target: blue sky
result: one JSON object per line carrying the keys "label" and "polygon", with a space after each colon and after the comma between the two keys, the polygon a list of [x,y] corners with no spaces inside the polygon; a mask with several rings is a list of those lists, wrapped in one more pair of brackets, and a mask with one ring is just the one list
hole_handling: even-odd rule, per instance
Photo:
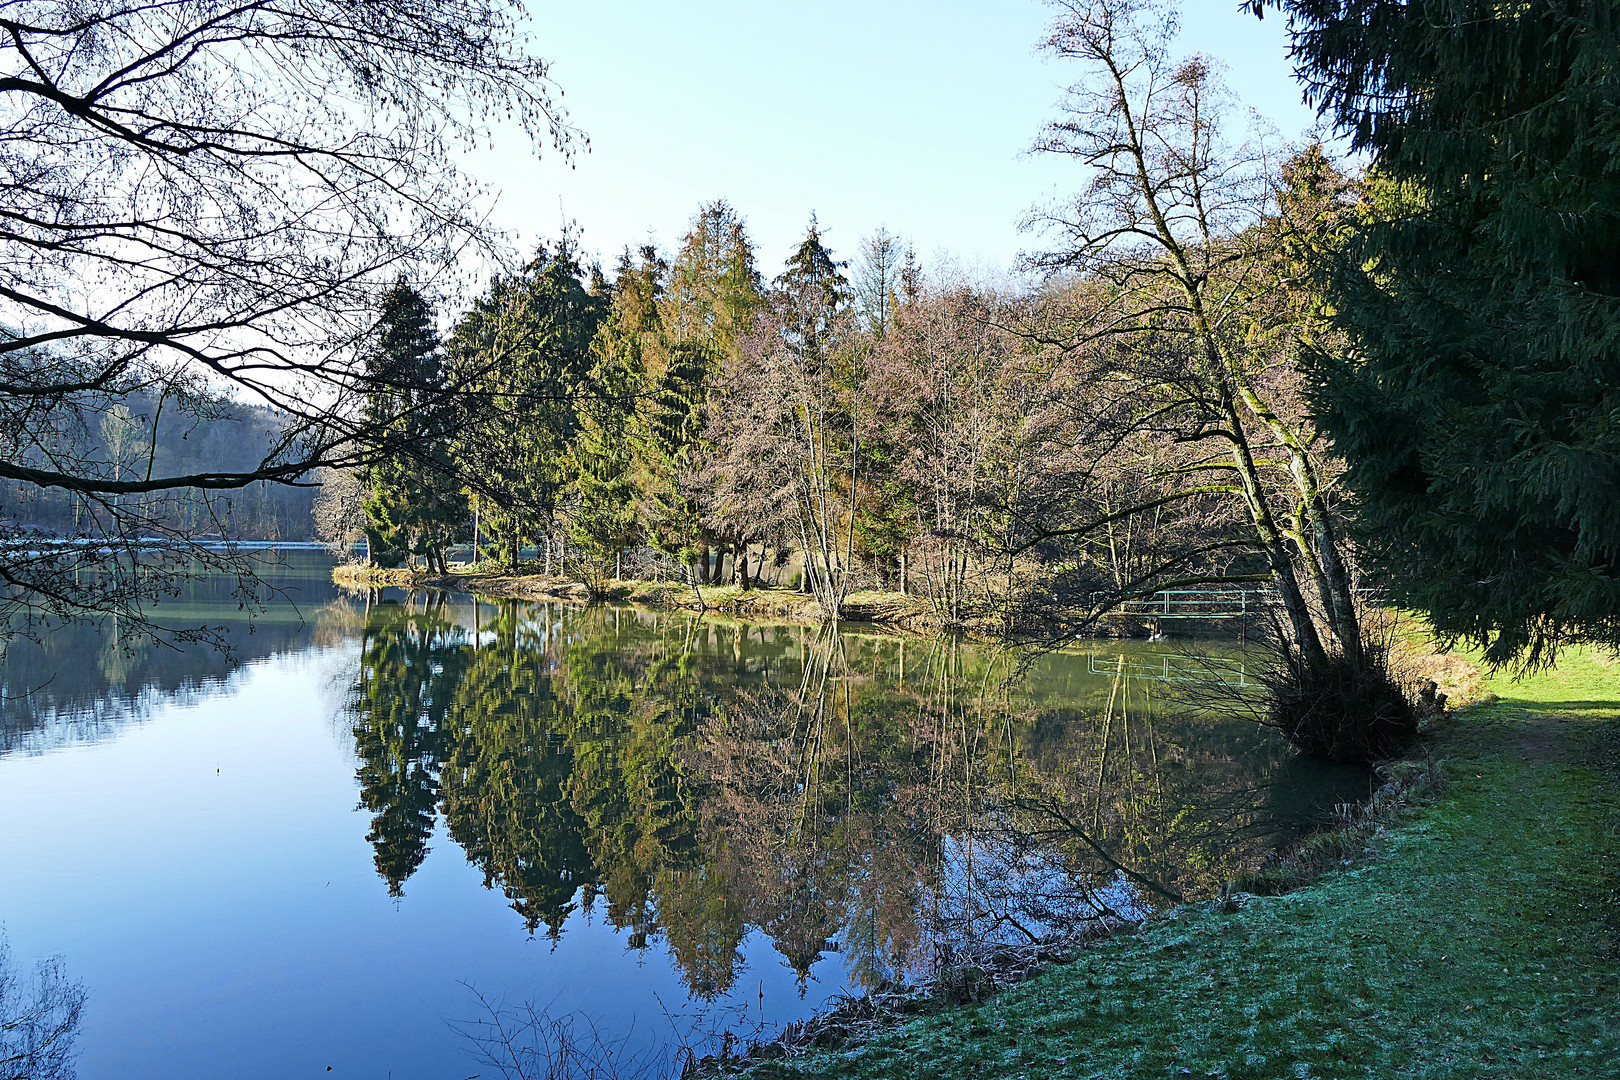
{"label": "blue sky", "polygon": [[[552,153],[536,161],[520,138],[500,137],[495,150],[475,153],[468,167],[501,193],[494,217],[526,249],[557,232],[565,217],[579,223],[583,247],[610,262],[621,247],[652,240],[673,249],[700,203],[725,197],[745,215],[767,277],[775,274],[814,210],[836,252],[851,256],[859,239],[881,224],[913,242],[927,266],[950,257],[963,266],[993,273],[1040,241],[1016,227],[1030,206],[1079,187],[1082,179],[1073,163],[1024,153],[1077,70],[1048,60],[1034,48],[1052,12],[1034,0],[824,0],[816,5],[732,0],[580,2],[529,0],[537,51],[550,60],[572,121],[588,133],[591,147],[568,167]],[[1239,99],[1268,118],[1285,138],[1298,138],[1314,121],[1290,75],[1283,21],[1240,14],[1235,0],[1186,0],[1182,14],[1181,50],[1218,56]]]}

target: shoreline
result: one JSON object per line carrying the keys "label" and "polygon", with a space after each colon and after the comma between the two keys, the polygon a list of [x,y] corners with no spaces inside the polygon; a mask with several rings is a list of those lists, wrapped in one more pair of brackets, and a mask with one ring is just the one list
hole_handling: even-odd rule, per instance
{"label": "shoreline", "polygon": [[1073,943],[1043,943],[1033,970],[1015,963],[1004,975],[987,956],[925,989],[845,1002],[777,1040],[695,1063],[700,1074],[736,1073],[758,1078],[990,1080],[994,1078],[1183,1075],[1229,1078],[1281,1076],[1539,1077],[1584,1080],[1620,1058],[1620,1034],[1607,1003],[1620,978],[1620,661],[1595,651],[1571,649],[1560,657],[1566,667],[1513,683],[1500,673],[1485,680],[1480,699],[1437,720],[1411,755],[1384,768],[1387,785],[1344,822],[1281,851],[1264,870],[1232,882],[1226,894]]}
{"label": "shoreline", "polygon": [[[858,996],[834,997],[827,1008],[767,1039],[692,1060],[681,1076],[704,1078],[740,1073],[751,1076],[776,1076],[767,1066],[778,1063],[788,1069],[821,1052],[842,1050],[892,1033],[909,1022],[987,1003],[1023,984],[1083,960],[1088,950],[1172,924],[1211,914],[1231,914],[1254,902],[1280,898],[1313,886],[1331,872],[1367,863],[1390,828],[1409,822],[1424,804],[1442,793],[1445,781],[1424,739],[1409,757],[1377,765],[1374,772],[1384,781],[1374,794],[1334,823],[1275,850],[1258,869],[1237,874],[1217,897],[1186,902],[1136,918],[1102,916],[1074,931],[1025,943],[970,944],[927,981]],[[1448,714],[1437,723],[1453,723],[1457,714]]]}
{"label": "shoreline", "polygon": [[[583,583],[560,577],[537,574],[454,572],[448,575],[405,569],[366,568],[357,564],[341,564],[332,570],[332,581],[340,587],[356,590],[389,587],[474,593],[487,598],[584,604],[597,603],[624,604],[661,609],[720,614],[745,619],[773,619],[816,624],[827,622],[812,594],[762,585],[743,590],[735,586],[695,586],[678,582],[615,581],[595,594]],[[902,630],[937,631],[943,627],[928,600],[895,592],[865,591],[853,593],[845,600],[842,621],[877,624]]]}
{"label": "shoreline", "polygon": [[[1342,1075],[1498,1075],[1501,1070],[1457,1073],[1436,1067],[1462,1053],[1487,1066],[1504,1045],[1543,1052],[1570,1024],[1584,1032],[1590,1016],[1568,1012],[1568,998],[1528,985],[1559,961],[1553,983],[1607,957],[1597,994],[1620,980],[1620,704],[1620,664],[1573,649],[1563,656],[1569,668],[1515,684],[1482,674],[1462,656],[1437,653],[1408,625],[1397,651],[1450,689],[1456,708],[1431,722],[1410,755],[1381,767],[1382,788],[1337,823],[1279,850],[1258,870],[1232,880],[1220,894],[1130,922],[1102,924],[1068,937],[962,951],[928,983],[832,1001],[812,1017],[758,1043],[728,1041],[719,1055],[689,1059],[682,1076],[829,1077],[876,1080],[925,1075],[941,1080],[1138,1074],[1135,1046],[1146,1047],[1154,1073],[1224,1077],[1281,1075],[1278,1068],[1320,1078]],[[606,601],[747,618],[821,622],[813,597],[789,591],[624,581],[594,597],[583,584],[545,575],[437,574],[345,566],[333,570],[334,581],[351,588],[402,587],[576,604]],[[1501,956],[1545,945],[1544,926],[1562,908],[1558,946],[1576,938],[1580,916],[1544,870],[1584,856],[1585,870],[1608,857],[1612,911],[1604,918],[1601,890],[1587,895],[1612,945],[1493,968]],[[1483,1028],[1462,1048],[1447,1043],[1446,1019],[1472,1020],[1494,1008],[1529,1016],[1499,1038]],[[1571,1070],[1528,1074],[1585,1079],[1601,1041],[1563,1039]],[[1292,1057],[1300,1047],[1332,1043],[1357,1026],[1377,1033],[1354,1044],[1351,1058]],[[863,621],[905,627],[930,614],[917,598],[875,593],[876,601],[910,605]],[[1402,1070],[1395,1050],[1430,1044],[1441,1047],[1423,1069]],[[1275,1022],[1265,1038],[1235,1045],[1257,1012]],[[1594,773],[1582,748],[1603,734],[1610,762]],[[1544,1055],[1512,1058],[1507,1077],[1547,1063]],[[1557,775],[1538,776],[1534,766],[1550,760]],[[1388,1009],[1369,1016],[1361,1003],[1371,1000]],[[1514,873],[1519,862],[1541,867],[1541,873]],[[1507,824],[1489,814],[1507,803]],[[1328,984],[1326,997],[1300,990]],[[1399,1003],[1415,985],[1415,1005]],[[1562,806],[1546,790],[1571,796]]]}

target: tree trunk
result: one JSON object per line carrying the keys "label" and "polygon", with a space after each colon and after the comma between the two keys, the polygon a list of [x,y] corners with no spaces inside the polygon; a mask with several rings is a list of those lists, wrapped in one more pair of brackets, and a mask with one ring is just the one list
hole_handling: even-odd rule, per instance
{"label": "tree trunk", "polygon": [[1357,667],[1362,663],[1361,635],[1350,575],[1345,565],[1313,464],[1303,441],[1252,388],[1246,379],[1237,379],[1238,391],[1248,409],[1268,427],[1289,452],[1289,471],[1299,498],[1299,521],[1294,539],[1315,579],[1329,627],[1348,660]]}
{"label": "tree trunk", "polygon": [[1262,481],[1245,436],[1234,402],[1228,397],[1222,402],[1231,431],[1232,460],[1242,481],[1253,524],[1280,599],[1302,657],[1311,668],[1319,672],[1327,668],[1327,655],[1300,589],[1294,567],[1268,504]]}

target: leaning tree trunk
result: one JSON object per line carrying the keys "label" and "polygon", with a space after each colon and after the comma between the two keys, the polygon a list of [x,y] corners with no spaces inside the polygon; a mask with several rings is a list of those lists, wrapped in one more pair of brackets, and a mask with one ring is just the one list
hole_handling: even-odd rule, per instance
{"label": "leaning tree trunk", "polygon": [[1294,537],[1303,557],[1316,579],[1324,613],[1330,629],[1347,659],[1358,667],[1362,662],[1361,630],[1356,609],[1352,580],[1340,551],[1330,515],[1316,475],[1315,466],[1302,440],[1259,396],[1245,380],[1238,380],[1239,393],[1247,406],[1272,432],[1289,452],[1289,471],[1298,495],[1301,521]]}
{"label": "leaning tree trunk", "polygon": [[1299,652],[1306,665],[1316,671],[1324,671],[1328,664],[1327,654],[1299,585],[1294,566],[1266,497],[1265,489],[1235,405],[1229,394],[1223,393],[1222,405],[1230,428],[1228,435],[1232,448],[1232,461],[1241,479],[1256,537],[1268,562],[1268,568]]}

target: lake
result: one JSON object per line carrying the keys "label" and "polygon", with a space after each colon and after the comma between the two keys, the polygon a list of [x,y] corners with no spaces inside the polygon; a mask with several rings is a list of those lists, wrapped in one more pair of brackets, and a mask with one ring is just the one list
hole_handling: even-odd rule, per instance
{"label": "lake", "polygon": [[266,579],[278,590],[249,622],[226,580],[196,580],[162,615],[227,628],[231,652],[131,641],[117,624],[71,626],[9,649],[0,704],[0,921],[20,964],[56,954],[87,990],[79,1070],[85,1080],[223,1076],[456,1078],[502,1075],[479,1056],[478,1041],[531,1008],[617,1046],[667,1060],[725,1028],[754,1034],[806,1017],[832,997],[923,978],[940,957],[969,939],[1018,941],[1215,892],[1234,873],[1367,790],[1365,774],[1313,766],[1257,725],[1178,705],[1178,688],[1215,677],[1236,687],[1250,675],[1231,646],[1103,642],[1028,662],[967,642],[891,635],[871,628],[748,624],[675,612],[482,601],[466,596],[338,592],[325,555],[267,555]]}

